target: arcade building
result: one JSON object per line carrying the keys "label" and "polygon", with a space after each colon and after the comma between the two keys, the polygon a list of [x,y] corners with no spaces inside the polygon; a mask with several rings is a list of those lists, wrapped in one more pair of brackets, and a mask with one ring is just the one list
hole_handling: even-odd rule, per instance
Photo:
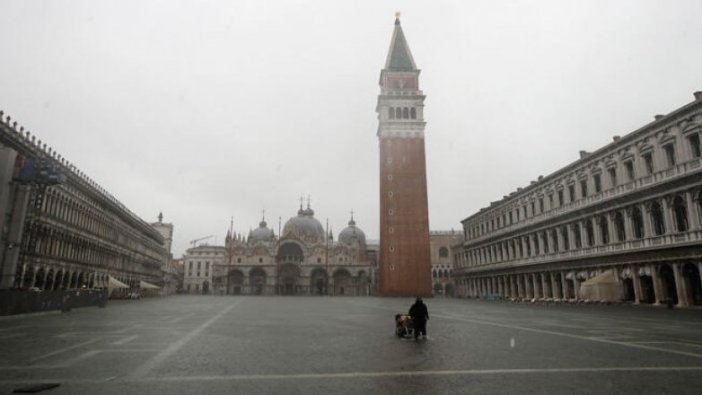
{"label": "arcade building", "polygon": [[[465,241],[454,250],[456,263],[453,274],[459,296],[476,297],[491,294],[509,298],[575,300],[582,299],[632,302],[638,304],[670,304],[683,307],[702,305],[702,153],[700,140],[702,132],[702,92],[695,92],[693,101],[664,115],[656,115],[653,121],[624,136],[614,136],[613,141],[593,152],[581,151],[579,159],[547,176],[543,176],[462,220]],[[607,294],[593,295],[591,289],[605,289]]]}

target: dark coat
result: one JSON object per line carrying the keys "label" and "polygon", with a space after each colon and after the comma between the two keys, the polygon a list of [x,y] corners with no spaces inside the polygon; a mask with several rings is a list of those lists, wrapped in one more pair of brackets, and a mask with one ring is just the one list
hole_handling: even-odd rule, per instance
{"label": "dark coat", "polygon": [[410,307],[409,314],[415,322],[424,322],[428,320],[429,316],[427,306],[421,301],[417,301]]}

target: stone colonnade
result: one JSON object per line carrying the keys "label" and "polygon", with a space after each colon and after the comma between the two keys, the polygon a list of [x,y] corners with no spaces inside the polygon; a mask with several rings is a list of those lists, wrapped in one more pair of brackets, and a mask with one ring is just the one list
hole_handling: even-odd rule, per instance
{"label": "stone colonnade", "polygon": [[581,300],[580,286],[583,282],[608,270],[613,270],[620,287],[622,301],[659,305],[669,303],[682,308],[702,304],[702,280],[700,276],[702,269],[702,262],[671,262],[669,263],[652,263],[576,269],[572,270],[547,270],[519,273],[481,274],[458,279],[458,294],[463,297],[502,298],[522,300],[549,300],[564,301]]}

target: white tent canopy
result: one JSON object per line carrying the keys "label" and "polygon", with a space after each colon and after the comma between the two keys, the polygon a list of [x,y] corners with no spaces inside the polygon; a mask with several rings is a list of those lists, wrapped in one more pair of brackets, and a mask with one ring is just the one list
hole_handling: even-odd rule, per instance
{"label": "white tent canopy", "polygon": [[142,280],[141,279],[139,286],[142,289],[160,289],[161,287],[155,285]]}
{"label": "white tent canopy", "polygon": [[579,293],[581,298],[598,301],[607,301],[614,302],[622,299],[622,287],[612,270],[608,270],[599,275],[591,278],[581,284]]}
{"label": "white tent canopy", "polygon": [[130,287],[126,284],[122,282],[111,276],[108,276],[108,281],[107,288],[111,290],[114,289],[121,289],[128,288]]}

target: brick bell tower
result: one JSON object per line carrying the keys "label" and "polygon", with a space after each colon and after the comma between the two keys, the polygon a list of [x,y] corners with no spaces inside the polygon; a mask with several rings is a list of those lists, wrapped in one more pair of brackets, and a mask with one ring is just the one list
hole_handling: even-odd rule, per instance
{"label": "brick bell tower", "polygon": [[419,88],[418,79],[420,73],[415,64],[401,26],[398,13],[396,16],[395,25],[385,66],[380,73],[380,92],[376,109],[379,121],[378,131],[380,155],[380,214],[379,293],[384,296],[431,296],[431,275],[424,131],[426,123],[423,118],[424,94]]}

